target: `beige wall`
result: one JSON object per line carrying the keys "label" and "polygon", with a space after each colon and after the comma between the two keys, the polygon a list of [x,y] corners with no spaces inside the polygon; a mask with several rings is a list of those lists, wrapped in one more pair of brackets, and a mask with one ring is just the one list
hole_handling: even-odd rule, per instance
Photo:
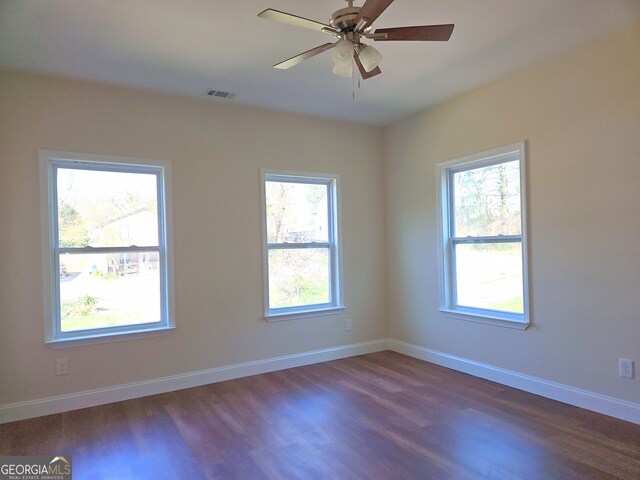
{"label": "beige wall", "polygon": [[[281,355],[382,338],[385,334],[384,253],[382,151],[381,129],[197,100],[0,70],[0,389],[0,404],[125,383]],[[173,168],[176,303],[177,331],[165,337],[56,350],[44,346],[38,164],[38,149],[47,149],[170,160]],[[344,272],[346,314],[269,324],[262,320],[262,264],[259,182],[259,167],[336,173],[341,175]],[[70,375],[56,378],[53,364],[57,357],[69,357]],[[344,318],[353,318],[353,332],[344,332]]]}
{"label": "beige wall", "polygon": [[[485,86],[390,127],[386,132],[386,194],[387,198],[389,318],[391,337],[440,351],[546,379],[636,402],[640,401],[640,382],[618,378],[618,357],[640,359],[640,25],[566,56]],[[530,276],[533,326],[526,332],[450,319],[438,313],[436,162],[528,139],[528,185]]]}

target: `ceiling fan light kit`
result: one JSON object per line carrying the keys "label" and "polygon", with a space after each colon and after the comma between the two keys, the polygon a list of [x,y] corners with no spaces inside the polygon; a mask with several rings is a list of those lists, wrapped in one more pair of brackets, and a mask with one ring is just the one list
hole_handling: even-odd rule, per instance
{"label": "ceiling fan light kit", "polygon": [[362,64],[366,72],[370,72],[374,70],[381,62],[383,57],[381,53],[376,49],[372,46],[364,46],[359,53],[359,57]]}
{"label": "ceiling fan light kit", "polygon": [[343,77],[351,78],[353,75],[353,64],[351,61],[348,63],[334,63],[332,71],[335,75]]}
{"label": "ceiling fan light kit", "polygon": [[343,39],[336,43],[333,48],[332,55],[332,59],[334,64],[339,63],[351,63],[352,59],[355,49],[354,45],[349,41]]}
{"label": "ceiling fan light kit", "polygon": [[333,73],[339,76],[348,77],[352,77],[353,73],[353,57],[355,50],[353,43],[343,39],[336,43],[332,50]]}
{"label": "ceiling fan light kit", "polygon": [[378,41],[448,41],[454,29],[454,24],[389,28],[373,30],[372,25],[394,0],[366,0],[362,7],[353,6],[353,0],[347,0],[348,6],[333,13],[328,24],[308,19],[273,9],[268,9],[260,13],[259,17],[322,32],[336,37],[338,41],[334,43],[326,43],[274,65],[278,69],[287,69],[332,48],[333,74],[350,78],[353,74],[354,61],[363,79],[371,78],[382,73],[379,66],[383,56],[376,48],[363,43],[363,39]]}

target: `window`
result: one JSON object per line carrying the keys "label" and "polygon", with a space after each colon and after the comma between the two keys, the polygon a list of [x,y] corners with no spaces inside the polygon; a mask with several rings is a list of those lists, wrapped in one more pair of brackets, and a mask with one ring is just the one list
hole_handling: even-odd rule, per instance
{"label": "window", "polygon": [[43,185],[43,209],[45,282],[47,319],[45,324],[46,342],[51,343],[69,341],[90,343],[113,336],[171,329],[173,325],[171,286],[171,252],[169,248],[170,220],[168,206],[170,202],[169,163],[44,151],[40,153]]}
{"label": "window", "polygon": [[338,176],[262,171],[263,232],[265,273],[265,317],[271,321],[338,312],[342,308],[338,232]]}
{"label": "window", "polygon": [[521,143],[458,159],[438,165],[440,186],[442,238],[440,246],[441,260],[441,310],[453,317],[525,329],[529,325],[527,274],[524,143]]}

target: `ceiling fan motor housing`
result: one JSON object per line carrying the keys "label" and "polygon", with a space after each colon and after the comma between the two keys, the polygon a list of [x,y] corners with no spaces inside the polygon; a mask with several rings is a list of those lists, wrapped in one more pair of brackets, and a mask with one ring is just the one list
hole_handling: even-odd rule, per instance
{"label": "ceiling fan motor housing", "polygon": [[351,6],[338,10],[332,14],[330,21],[330,25],[337,29],[342,31],[346,31],[353,30],[356,25],[356,20],[361,7]]}

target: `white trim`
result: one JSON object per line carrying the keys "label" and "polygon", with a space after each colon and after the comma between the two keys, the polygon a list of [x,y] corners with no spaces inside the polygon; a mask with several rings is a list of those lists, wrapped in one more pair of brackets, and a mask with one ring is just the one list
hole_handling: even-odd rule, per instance
{"label": "white trim", "polygon": [[55,268],[51,251],[51,233],[53,230],[51,223],[54,215],[51,211],[51,182],[49,181],[51,174],[51,166],[48,161],[49,152],[40,150],[39,154],[40,198],[41,242],[42,275],[43,287],[44,325],[44,336],[45,342],[54,339],[53,319],[55,314],[53,310],[53,291],[52,272]]}
{"label": "white trim", "polygon": [[630,422],[640,424],[640,404],[546,380],[448,354],[397,340],[389,339],[389,349],[396,352],[492,381],[511,387],[558,401]]}
{"label": "white trim", "polygon": [[292,320],[304,318],[310,318],[322,316],[336,315],[342,313],[345,309],[345,307],[330,307],[326,308],[322,308],[306,311],[300,311],[292,313],[269,314],[264,316],[267,322],[276,322]]}
{"label": "white trim", "polygon": [[[169,161],[46,150],[39,150],[41,210],[41,236],[43,279],[44,321],[45,343],[55,348],[130,339],[135,336],[155,336],[168,333],[175,328],[174,286],[173,226],[171,164]],[[59,312],[57,287],[58,275],[58,260],[53,251],[70,250],[57,248],[56,225],[57,206],[54,201],[56,165],[77,165],[78,169],[118,171],[124,172],[149,170],[158,178],[158,224],[159,232],[158,245],[151,247],[127,247],[127,250],[156,250],[160,253],[162,317],[161,321],[143,325],[132,325],[75,332],[59,332],[56,323]],[[96,248],[87,250],[96,253],[107,250],[125,250]],[[78,248],[72,250],[81,252],[85,249]],[[110,341],[107,337],[113,337]]]}
{"label": "white trim", "polygon": [[[336,314],[345,309],[344,296],[342,258],[341,223],[341,198],[340,175],[323,173],[285,170],[279,170],[260,168],[260,184],[261,220],[263,260],[263,315],[265,320],[270,323],[286,320],[291,320]],[[328,248],[331,262],[331,303],[327,304],[275,309],[269,309],[269,286],[268,257],[269,247],[267,231],[266,193],[265,186],[268,177],[274,177],[274,181],[288,181],[296,183],[305,183],[305,179],[312,183],[327,184],[331,190],[331,195],[328,201],[329,212],[328,219],[330,226],[331,237],[327,243],[313,244],[292,244],[285,248]]]}
{"label": "white trim", "polygon": [[101,405],[189,388],[234,379],[301,366],[387,350],[389,345],[386,339],[377,340],[276,357],[181,374],[149,380],[33,400],[0,405],[0,424],[15,421]]}
{"label": "white trim", "polygon": [[492,316],[487,310],[480,311],[483,313],[474,313],[460,309],[454,309],[440,308],[439,311],[442,312],[445,317],[459,320],[463,320],[478,323],[487,324],[509,328],[522,330],[526,330],[530,325],[530,323],[516,318],[508,319],[503,315]]}
{"label": "white trim", "polygon": [[163,326],[154,328],[142,328],[138,330],[132,330],[121,332],[113,332],[105,334],[91,334],[84,336],[76,336],[72,338],[65,338],[52,340],[45,342],[50,348],[57,349],[63,349],[75,347],[132,340],[137,340],[168,335],[175,330],[175,326]]}
{"label": "white trim", "polygon": [[[436,169],[438,217],[438,257],[439,279],[439,309],[447,317],[479,323],[522,329],[527,329],[531,322],[529,295],[529,285],[527,215],[526,149],[527,145],[526,140],[516,143],[438,163]],[[471,168],[479,168],[512,160],[518,160],[520,164],[521,232],[520,238],[522,257],[523,295],[523,315],[473,308],[458,307],[453,304],[452,293],[455,289],[453,274],[452,255],[450,244],[450,230],[451,216],[450,209],[449,172],[467,170]]]}

